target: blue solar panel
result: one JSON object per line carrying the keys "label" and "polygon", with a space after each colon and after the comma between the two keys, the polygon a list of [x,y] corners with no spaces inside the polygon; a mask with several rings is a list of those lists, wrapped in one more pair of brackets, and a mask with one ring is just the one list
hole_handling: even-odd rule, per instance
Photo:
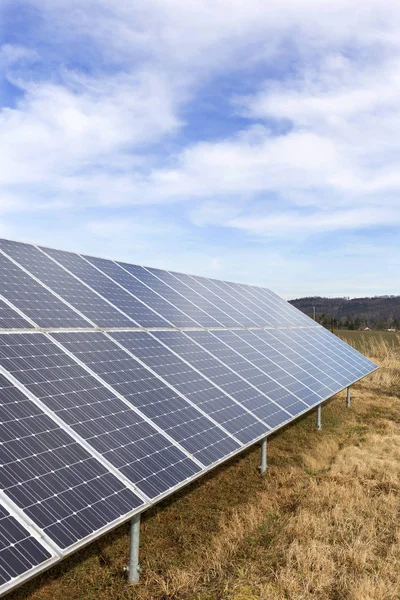
{"label": "blue solar panel", "polygon": [[[252,310],[262,315],[265,320],[264,327],[289,327],[297,324],[298,320],[293,315],[281,310],[272,300],[271,298],[266,298],[262,299],[250,291],[249,286],[246,286],[229,282],[221,282],[222,285],[234,295],[241,300],[242,303],[247,304],[252,308]],[[218,285],[219,285],[219,282],[214,282]]]}
{"label": "blue solar panel", "polygon": [[260,348],[263,352],[268,354],[271,358],[287,368],[292,374],[297,376],[301,381],[310,387],[322,397],[325,397],[336,392],[341,383],[340,379],[334,377],[335,372],[330,369],[325,369],[319,357],[311,353],[307,344],[296,341],[297,330],[290,330],[291,334],[288,339],[285,330],[253,330],[252,333],[259,341],[254,340],[253,344]]}
{"label": "blue solar panel", "polygon": [[184,285],[185,287],[181,289],[191,300],[210,314],[214,315],[216,319],[220,322],[223,327],[236,327],[241,326],[242,315],[235,310],[216,295],[212,293],[199,283],[192,276],[171,271],[169,273],[181,286]]}
{"label": "blue solar panel", "polygon": [[[103,466],[40,408],[4,377],[0,374],[0,487],[9,499],[20,509],[52,540],[61,548],[66,548],[90,535],[141,505],[143,501]],[[14,358],[3,358],[9,354],[6,339],[18,337],[36,338],[36,334],[0,335],[0,364],[6,364],[14,374],[18,375],[14,365],[25,360],[16,356],[17,350],[14,345]],[[25,378],[30,379],[27,369]]]}
{"label": "blue solar panel", "polygon": [[[152,269],[147,267],[145,270],[161,280],[175,291],[191,301],[196,306],[213,318],[214,322],[207,327],[230,327],[234,327],[239,325],[239,323],[220,310],[210,300],[196,292],[193,288],[189,287],[190,283],[190,277],[187,275],[180,275],[159,269]],[[203,292],[206,294],[207,292],[204,288]]]}
{"label": "blue solar panel", "polygon": [[213,286],[211,288],[220,290],[218,293],[224,294],[224,299],[232,301],[235,307],[242,311],[249,311],[245,313],[261,327],[267,327],[282,326],[288,324],[280,322],[268,303],[257,302],[255,298],[245,294],[241,289],[240,286],[223,281],[219,281],[214,279],[209,279],[209,284]]}
{"label": "blue solar panel", "polygon": [[132,294],[150,308],[155,315],[162,315],[165,320],[164,324],[160,324],[156,319],[150,320],[146,326],[149,327],[170,326],[172,325],[184,327],[188,327],[199,326],[196,322],[167,301],[158,295],[130,274],[124,267],[124,265],[119,265],[115,262],[86,256],[85,258],[104,273],[130,293]]}
{"label": "blue solar panel", "polygon": [[8,305],[7,303],[0,299],[0,329],[28,329],[34,327],[15,310]]}
{"label": "blue solar panel", "polygon": [[[217,306],[222,308],[225,311],[233,318],[238,321],[241,326],[248,327],[263,326],[263,320],[250,309],[239,301],[213,283],[212,280],[203,277],[193,276],[192,277],[200,287],[201,286],[206,293],[206,298],[218,298],[218,302]],[[202,289],[197,287],[196,289]]]}
{"label": "blue solar panel", "polygon": [[91,320],[96,325],[102,327],[123,327],[136,325],[133,321],[129,319],[57,264],[38,249],[31,245],[18,243],[4,240],[0,240],[0,248],[52,290]]}
{"label": "blue solar panel", "polygon": [[52,554],[12,515],[0,504],[0,589],[4,586],[12,587],[13,582],[17,583],[20,575],[26,575],[36,567],[43,566],[52,558]]}
{"label": "blue solar panel", "polygon": [[132,320],[131,326],[139,325],[145,327],[162,327],[170,325],[163,317],[156,314],[133,296],[123,289],[77,254],[54,250],[46,248],[41,248],[44,252],[53,258],[81,280],[120,310],[128,317]]}
{"label": "blue solar panel", "polygon": [[272,308],[279,317],[281,327],[287,322],[294,326],[301,326],[310,327],[317,326],[317,323],[305,315],[300,311],[269,289],[252,286],[242,285],[237,286],[244,289],[253,296],[259,298],[262,303]]}
{"label": "blue solar panel", "polygon": [[[317,385],[317,392],[313,381],[308,375],[303,368],[299,367],[294,361],[289,359],[283,354],[275,351],[274,348],[264,342],[252,331],[239,331],[234,333],[250,346],[251,349],[245,349],[246,354],[252,361],[256,365],[261,368],[282,385],[309,406],[316,404],[332,390],[326,389],[324,393]],[[253,352],[253,348],[257,350],[257,353]]]}
{"label": "blue solar panel", "polygon": [[63,333],[53,336],[81,361],[110,385],[148,418],[207,467],[221,457],[219,448],[226,438],[225,433],[184,398],[164,383],[160,379],[107,336],[97,332]]}
{"label": "blue solar panel", "polygon": [[9,301],[37,324],[38,326],[47,328],[56,327],[70,327],[75,328],[86,327],[91,324],[87,321],[25,272],[8,258],[4,254],[0,253],[0,276],[1,286],[0,290],[3,297]]}
{"label": "blue solar panel", "polygon": [[[247,398],[241,397],[240,402],[260,418],[268,423],[271,428],[277,427],[293,418],[293,414],[281,405],[289,398],[294,402],[298,400],[278,383],[255,366],[232,347],[220,339],[218,335],[224,332],[207,332],[197,331],[195,332],[187,332],[187,336],[197,342],[207,351],[220,360],[223,364],[234,372],[246,385]],[[253,389],[253,394],[248,388]]]}
{"label": "blue solar panel", "polygon": [[[263,355],[241,338],[242,331],[235,332],[225,331],[217,331],[212,334],[238,353],[255,367],[262,374],[268,378],[260,381],[257,386],[261,391],[265,390],[270,395],[270,381],[279,386],[279,398],[275,398],[277,404],[288,412],[293,416],[302,412],[309,407],[311,403],[308,403],[306,394],[302,395],[298,393],[298,383],[286,373],[278,370],[278,366],[273,364],[267,357]],[[272,375],[269,374],[272,369]]]}
{"label": "blue solar panel", "polygon": [[201,469],[161,433],[90,374],[57,346],[53,342],[49,337],[42,334],[11,334],[6,337],[0,335],[0,365],[17,378],[20,383],[58,417],[147,496],[153,498],[191,477]]}
{"label": "blue solar panel", "polygon": [[[185,296],[177,292],[154,274],[153,270],[138,266],[130,265],[125,265],[121,264],[128,272],[138,280],[149,288],[154,292],[188,316],[193,320],[191,326],[214,327],[218,327],[222,324],[206,311],[199,307]],[[184,327],[190,326],[187,322],[180,322],[175,319],[170,319],[174,325]]]}
{"label": "blue solar panel", "polygon": [[[186,397],[225,430],[226,434],[220,448],[221,456],[215,458],[219,458],[232,452],[240,447],[240,443],[247,443],[253,435],[251,430],[259,424],[250,414],[190,366],[172,352],[159,341],[165,339],[164,332],[157,332],[154,336],[147,333],[135,332],[116,332],[111,334],[112,338],[117,340],[171,385]],[[229,436],[235,436],[236,441]]]}
{"label": "blue solar panel", "polygon": [[200,323],[196,319],[196,311],[194,306],[190,308],[194,314],[193,318],[182,310],[158,294],[148,285],[149,281],[154,278],[141,267],[134,265],[130,265],[126,263],[118,263],[119,267],[123,270],[125,274],[130,276],[128,278],[124,276],[124,285],[129,285],[129,289],[134,290],[138,297],[149,306],[156,310],[165,316],[171,324],[177,327],[199,327]]}

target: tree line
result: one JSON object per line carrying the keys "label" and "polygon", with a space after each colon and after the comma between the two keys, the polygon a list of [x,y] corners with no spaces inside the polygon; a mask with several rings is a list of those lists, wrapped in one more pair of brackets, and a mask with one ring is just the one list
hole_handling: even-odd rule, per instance
{"label": "tree line", "polygon": [[333,323],[334,328],[356,330],[368,328],[380,330],[391,329],[400,329],[400,296],[376,296],[378,297],[355,298],[352,299],[344,297],[338,298],[308,297],[295,299],[290,301],[294,306],[312,318],[315,311],[317,321],[326,327],[331,328]]}

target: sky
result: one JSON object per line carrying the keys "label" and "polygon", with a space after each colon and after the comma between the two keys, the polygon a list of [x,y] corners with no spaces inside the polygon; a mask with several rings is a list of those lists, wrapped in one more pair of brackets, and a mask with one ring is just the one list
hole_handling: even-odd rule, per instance
{"label": "sky", "polygon": [[0,236],[157,267],[266,286],[287,298],[316,295],[353,297],[400,293],[400,3],[395,0],[136,0],[0,0]]}

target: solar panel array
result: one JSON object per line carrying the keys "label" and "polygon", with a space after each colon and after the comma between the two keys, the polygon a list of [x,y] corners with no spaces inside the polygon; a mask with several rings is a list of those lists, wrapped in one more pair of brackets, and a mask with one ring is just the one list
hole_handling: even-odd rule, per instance
{"label": "solar panel array", "polygon": [[375,370],[376,365],[267,289],[154,269],[0,239],[0,594],[6,591],[149,506]]}

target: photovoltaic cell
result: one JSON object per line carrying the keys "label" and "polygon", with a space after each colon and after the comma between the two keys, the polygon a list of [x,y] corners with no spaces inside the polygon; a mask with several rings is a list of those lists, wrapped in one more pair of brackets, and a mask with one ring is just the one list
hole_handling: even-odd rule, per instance
{"label": "photovoltaic cell", "polygon": [[29,329],[34,327],[16,311],[7,304],[7,303],[0,299],[0,329]]}
{"label": "photovoltaic cell", "polygon": [[332,357],[339,365],[357,375],[357,378],[363,376],[373,368],[373,363],[354,349],[335,336],[331,336],[324,328],[320,327],[311,330],[303,330],[306,339],[311,340],[313,347],[317,344],[321,351],[328,357]]}
{"label": "photovoltaic cell", "polygon": [[[252,310],[262,315],[265,320],[263,327],[289,327],[295,325],[296,321],[291,314],[288,314],[282,311],[269,299],[261,299],[249,291],[245,286],[229,282],[221,282],[226,289],[239,298],[241,302],[245,304],[248,303]],[[215,283],[219,285],[219,281]]]}
{"label": "photovoltaic cell", "polygon": [[[60,547],[64,549],[104,527],[142,504],[141,499],[115,477],[54,421],[2,375],[0,377],[0,489],[52,540]],[[22,360],[18,357],[15,345],[10,359],[6,338],[18,338],[18,334],[0,335],[0,363],[12,367]],[[21,334],[21,338],[25,337],[36,338],[35,334]]]}
{"label": "photovoltaic cell", "polygon": [[195,463],[154,428],[56,345],[52,341],[49,337],[42,334],[15,334],[7,336],[7,341],[2,337],[0,364],[31,392],[44,403],[47,408],[60,418],[135,485],[149,497],[155,497],[185,480],[200,470]]}
{"label": "photovoltaic cell", "polygon": [[229,436],[233,434],[237,439],[241,439],[243,433],[255,420],[221,391],[203,377],[158,341],[159,337],[164,332],[157,332],[157,339],[148,333],[136,332],[114,332],[110,335],[139,358],[154,371],[228,432],[224,434],[220,444],[215,446],[215,461],[238,449],[241,445]]}
{"label": "photovoltaic cell", "polygon": [[215,462],[214,446],[219,446],[226,436],[217,426],[183,398],[108,337],[98,332],[65,333],[54,336],[74,355],[130,402],[184,448],[207,466]]}
{"label": "photovoltaic cell", "polygon": [[44,563],[50,559],[52,555],[34,536],[13,516],[0,504],[0,586],[10,583],[21,575],[26,573]]}
{"label": "photovoltaic cell", "polygon": [[142,326],[155,326],[162,327],[170,325],[162,317],[157,315],[125,290],[120,287],[98,270],[77,254],[49,249],[47,248],[40,248],[47,254],[53,258],[103,297],[128,316],[132,321],[131,326],[139,325]]}
{"label": "photovoltaic cell", "polygon": [[[214,357],[195,344],[191,339],[182,332],[173,331],[169,332],[154,332],[153,335],[174,352],[181,357],[202,375],[208,378],[210,382],[220,387],[222,391],[229,394],[238,403],[241,401],[235,396],[244,388],[241,381],[235,394],[230,394],[224,385],[219,385],[218,380],[228,379],[228,385],[232,386],[233,380],[232,373]],[[262,422],[246,408],[247,418],[243,412],[237,413],[242,415],[242,426],[246,425],[241,429],[239,438],[244,442],[250,442],[265,434],[271,428],[263,422]],[[244,406],[240,403],[240,407]]]}
{"label": "photovoltaic cell", "polygon": [[265,302],[272,306],[282,320],[281,324],[286,319],[290,319],[291,324],[294,326],[301,326],[310,327],[319,326],[316,322],[298,310],[288,302],[287,302],[269,289],[254,286],[240,285],[253,295],[260,298],[262,302]]}
{"label": "photovoltaic cell", "polygon": [[17,308],[36,323],[38,326],[47,328],[58,327],[65,327],[80,328],[89,326],[89,323],[29,275],[16,265],[7,257],[0,253],[0,268],[1,294]]}
{"label": "photovoltaic cell", "polygon": [[134,326],[133,322],[122,314],[48,257],[32,245],[0,240],[0,248],[52,290],[100,327],[113,327]]}

